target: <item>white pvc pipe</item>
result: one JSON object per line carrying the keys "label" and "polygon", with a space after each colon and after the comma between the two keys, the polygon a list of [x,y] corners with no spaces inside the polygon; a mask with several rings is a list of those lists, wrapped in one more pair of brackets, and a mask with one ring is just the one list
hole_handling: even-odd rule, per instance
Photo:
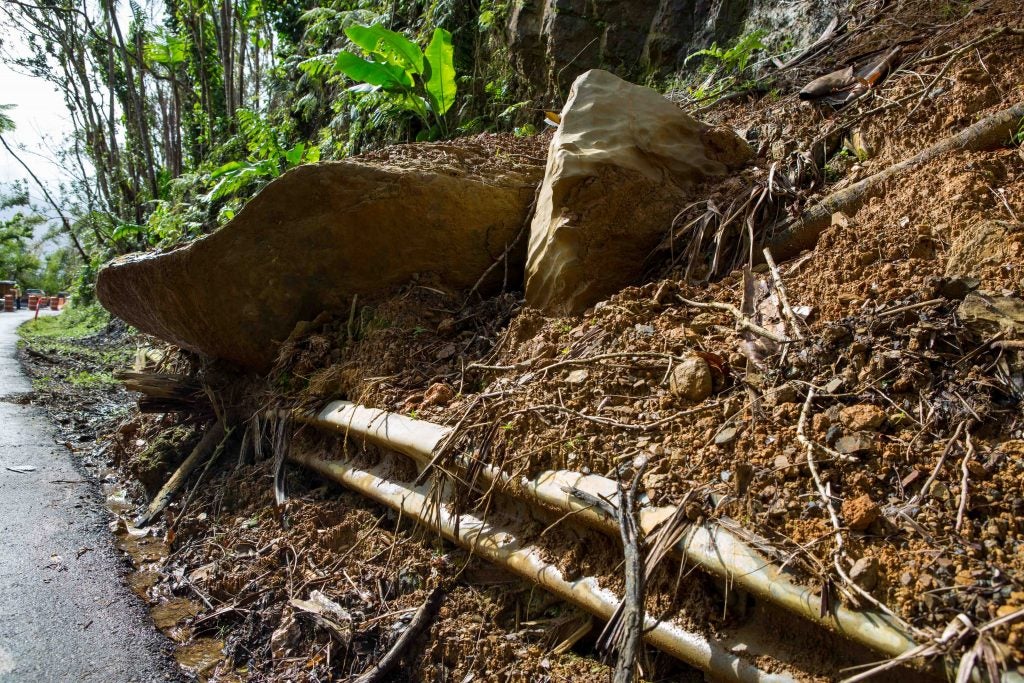
{"label": "white pvc pipe", "polygon": [[[471,513],[451,514],[450,491],[431,494],[429,485],[414,487],[388,479],[393,466],[385,458],[371,467],[344,461],[328,461],[293,450],[289,458],[378,502],[427,527],[438,531],[449,540],[529,581],[536,583],[560,598],[603,620],[611,618],[620,600],[619,596],[599,586],[594,576],[568,581],[558,568],[544,560],[540,549],[526,543],[514,525],[494,521],[499,513],[491,513],[487,522]],[[690,632],[675,624],[645,615],[645,639],[648,643],[705,672],[714,680],[742,683],[793,683],[796,679],[786,674],[765,672],[702,634]]]}
{"label": "white pvc pipe", "polygon": [[[676,549],[689,560],[740,586],[754,595],[829,628],[859,643],[890,656],[897,656],[917,646],[913,639],[887,617],[878,613],[855,611],[840,605],[821,617],[821,600],[812,589],[795,583],[789,575],[729,531],[716,524],[692,524]],[[402,453],[423,465],[430,461],[437,446],[450,432],[451,428],[344,401],[333,401],[316,415],[296,415],[298,419],[320,428],[363,440]],[[512,483],[506,473],[487,465],[481,475],[487,480],[501,480],[521,490],[522,495],[562,512],[574,513],[574,518],[618,536],[618,524],[602,512],[564,492],[564,487],[575,487],[593,494],[615,497],[618,485],[608,478],[565,471],[547,471],[534,478]],[[640,513],[641,526],[648,532],[674,512],[673,507],[644,507]]]}

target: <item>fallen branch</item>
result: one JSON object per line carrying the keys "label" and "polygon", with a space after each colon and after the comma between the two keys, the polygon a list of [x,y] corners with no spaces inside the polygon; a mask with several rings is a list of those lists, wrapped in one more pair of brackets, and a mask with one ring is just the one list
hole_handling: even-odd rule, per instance
{"label": "fallen branch", "polygon": [[601,646],[608,651],[616,651],[617,655],[613,678],[613,683],[633,683],[642,640],[645,609],[644,604],[646,577],[642,537],[637,508],[636,493],[646,465],[645,459],[634,474],[633,483],[627,488],[618,483],[619,505],[614,507],[609,501],[575,488],[569,489],[573,495],[601,509],[608,515],[617,519],[624,551],[625,594],[617,610],[607,624],[599,639]]}
{"label": "fallen branch", "polygon": [[439,587],[433,589],[424,602],[416,612],[406,629],[380,661],[356,679],[356,683],[377,683],[387,679],[390,673],[396,668],[418,638],[428,629],[435,619],[440,609],[444,596],[443,590]]}
{"label": "fallen branch", "polygon": [[979,151],[993,149],[1005,144],[1024,117],[1024,101],[1014,106],[989,116],[958,133],[941,141],[910,158],[889,167],[844,189],[829,195],[807,210],[795,221],[787,225],[771,240],[769,247],[776,256],[784,260],[812,247],[823,230],[830,225],[832,214],[839,212],[853,214],[869,199],[884,193],[884,184],[894,177],[955,151]]}
{"label": "fallen branch", "polygon": [[715,310],[727,312],[733,315],[736,320],[737,329],[747,330],[780,344],[790,343],[792,341],[776,334],[757,324],[752,322],[748,317],[743,314],[741,310],[734,305],[716,302],[699,302],[676,296],[682,303],[695,308],[707,310]]}
{"label": "fallen branch", "polygon": [[210,409],[209,400],[198,382],[189,376],[181,374],[122,371],[115,374],[116,378],[124,384],[126,390],[143,394],[138,401],[140,412],[147,413],[159,413]]}
{"label": "fallen branch", "polygon": [[134,526],[141,527],[148,525],[171,501],[196,467],[209,456],[223,439],[225,434],[225,429],[222,421],[218,420],[205,434],[190,454],[169,479],[150,503],[146,511],[134,520]]}
{"label": "fallen branch", "polygon": [[770,249],[764,248],[763,253],[766,262],[769,267],[774,285],[784,314],[790,323],[795,337],[800,341],[804,338],[799,326],[799,320],[790,306],[782,278],[781,274],[772,256]]}

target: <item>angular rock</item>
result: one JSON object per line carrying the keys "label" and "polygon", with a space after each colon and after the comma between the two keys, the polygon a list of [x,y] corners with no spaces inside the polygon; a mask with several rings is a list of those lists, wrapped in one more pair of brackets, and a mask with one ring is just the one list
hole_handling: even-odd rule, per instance
{"label": "angular rock", "polygon": [[859,559],[855,562],[849,573],[850,578],[856,584],[866,591],[870,591],[877,585],[879,566],[877,559],[873,557],[867,556]]}
{"label": "angular rock", "polygon": [[967,295],[959,307],[957,312],[967,328],[979,336],[988,336],[1001,332],[1012,337],[1024,334],[1024,300],[1014,296],[981,291],[977,291]]}
{"label": "angular rock", "polygon": [[873,440],[869,435],[862,433],[854,433],[854,434],[843,436],[836,440],[834,446],[835,450],[842,454],[849,455],[869,451],[873,448]]}
{"label": "angular rock", "polygon": [[746,162],[752,154],[744,141],[730,131],[712,129],[692,118],[652,89],[631,84],[603,70],[590,70],[576,80],[561,115],[561,123],[550,144],[546,170],[531,228],[526,276],[526,298],[530,305],[554,314],[575,314],[640,278],[647,256],[660,243],[695,184],[713,176],[721,176]]}
{"label": "angular rock", "polygon": [[984,279],[989,270],[998,268],[1006,264],[1019,264],[1024,256],[1024,223],[998,220],[987,220],[969,224],[953,239],[947,256],[945,274],[949,276],[971,276]]}
{"label": "angular rock", "polygon": [[446,384],[439,382],[430,386],[426,392],[422,403],[423,407],[447,405],[455,396],[454,390]]}
{"label": "angular rock", "polygon": [[886,420],[886,413],[876,406],[868,404],[861,404],[843,408],[840,413],[840,420],[844,426],[851,430],[856,431],[875,430],[883,424]]}
{"label": "angular rock", "polygon": [[[517,235],[525,219],[541,170],[537,163],[512,161],[491,138],[481,137],[433,145],[408,145],[375,153],[373,157],[300,166],[269,184],[219,231],[170,252],[128,255],[112,262],[98,274],[97,293],[105,308],[143,331],[185,348],[257,371],[267,371],[297,321],[311,320],[323,311],[347,314],[355,294],[361,302],[409,281],[414,274],[436,273],[439,285],[457,290],[471,287]],[[523,254],[514,255],[507,271],[517,274]]]}
{"label": "angular rock", "polygon": [[694,402],[704,401],[712,392],[712,376],[710,368],[705,360],[698,356],[691,356],[673,367],[670,377],[670,390],[673,394]]}

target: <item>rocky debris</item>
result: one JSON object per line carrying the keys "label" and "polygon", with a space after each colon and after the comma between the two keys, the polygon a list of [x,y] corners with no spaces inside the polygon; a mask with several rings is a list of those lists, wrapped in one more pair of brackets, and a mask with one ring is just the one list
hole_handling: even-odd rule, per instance
{"label": "rocky debris", "polygon": [[1010,263],[1020,263],[1024,254],[1024,223],[999,220],[986,220],[967,224],[953,241],[947,254],[945,272],[946,276],[965,276],[982,277],[989,268],[997,268]]}
{"label": "rocky debris", "polygon": [[711,370],[706,361],[698,356],[691,356],[673,367],[670,377],[670,389],[673,394],[694,402],[702,401],[710,395],[713,387]]}
{"label": "rocky debris", "polygon": [[422,403],[422,407],[437,406],[442,406],[448,404],[455,396],[454,390],[446,384],[442,383],[435,383],[429,387],[424,396]]}
{"label": "rocky debris", "polygon": [[[439,285],[457,290],[472,287],[516,237],[524,221],[542,170],[533,157],[501,153],[501,138],[483,136],[433,145],[409,145],[392,155],[299,166],[268,185],[219,231],[171,252],[128,256],[113,261],[98,274],[97,293],[105,307],[139,329],[190,350],[260,371],[268,369],[279,348],[299,320],[311,320],[323,311],[348,312],[356,295],[363,299],[407,282],[416,274],[435,273]],[[522,255],[513,255],[507,272],[521,273]],[[501,283],[502,273],[496,268],[495,283]]]}
{"label": "rocky debris", "polygon": [[844,426],[853,431],[860,431],[877,430],[886,420],[886,413],[876,406],[868,404],[860,404],[843,408],[840,412],[840,420]]}
{"label": "rocky debris", "polygon": [[856,561],[850,570],[849,575],[851,580],[866,591],[870,591],[877,585],[879,569],[879,564],[877,559],[870,556],[860,558]]}
{"label": "rocky debris", "polygon": [[712,129],[694,119],[653,90],[629,83],[605,71],[592,69],[578,78],[562,111],[560,127],[552,139],[544,177],[531,227],[526,272],[526,299],[530,305],[549,313],[575,314],[638,279],[643,272],[645,260],[663,238],[695,184],[743,165],[752,154],[744,141],[727,129]]}
{"label": "rocky debris", "polygon": [[837,452],[846,455],[850,455],[870,451],[873,446],[873,439],[868,434],[862,433],[856,433],[848,435],[842,436],[834,440],[834,447]]}
{"label": "rocky debris", "polygon": [[852,530],[859,531],[865,529],[880,516],[880,511],[877,505],[869,495],[865,494],[858,497],[845,500],[842,506],[842,515],[848,527]]}
{"label": "rocky debris", "polygon": [[1016,296],[982,291],[967,294],[957,312],[968,327],[980,336],[988,336],[1001,333],[1016,336],[1024,335],[1024,300]]}

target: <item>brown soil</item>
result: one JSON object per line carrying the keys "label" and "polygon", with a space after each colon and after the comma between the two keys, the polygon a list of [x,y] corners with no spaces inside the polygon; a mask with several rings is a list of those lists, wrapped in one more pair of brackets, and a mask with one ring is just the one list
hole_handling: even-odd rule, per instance
{"label": "brown soil", "polygon": [[[1024,606],[1024,433],[1020,410],[1024,372],[1021,351],[991,343],[1015,339],[965,321],[959,311],[968,275],[993,296],[1022,296],[1021,217],[1024,213],[1024,153],[1009,147],[936,160],[908,174],[851,216],[837,216],[812,250],[780,266],[788,300],[801,315],[803,340],[780,346],[738,327],[732,313],[689,306],[683,299],[740,306],[744,290],[741,271],[707,283],[689,282],[664,258],[648,282],[624,290],[577,317],[552,320],[520,305],[517,294],[468,301],[423,279],[359,308],[356,318],[322,319],[286,344],[263,396],[287,396],[284,405],[314,407],[339,397],[449,425],[461,423],[460,449],[517,475],[561,468],[630,479],[637,454],[650,458],[642,488],[650,504],[675,504],[693,490],[692,518],[729,519],[766,539],[808,586],[837,582],[839,600],[863,607],[832,570],[837,537],[827,506],[837,512],[846,572],[862,557],[877,560],[877,575],[864,589],[926,638],[940,634],[959,614],[979,626]],[[157,563],[161,580],[145,590],[155,603],[178,596],[211,603],[186,622],[188,638],[223,635],[225,658],[205,673],[220,680],[340,679],[378,660],[394,639],[396,621],[442,582],[449,595],[427,643],[404,673],[411,680],[605,680],[609,671],[593,657],[549,652],[583,617],[348,493],[294,472],[285,530],[274,510],[268,462],[236,465],[232,460],[196,497],[177,525],[169,557]],[[901,40],[914,64],[888,78],[875,98],[839,114],[800,104],[794,95],[730,103],[707,114],[716,122],[757,134],[760,168],[706,189],[724,207],[776,162],[790,170],[802,149],[813,162],[818,138],[834,142],[820,173],[798,177],[798,194],[777,208],[794,213],[823,194],[865,177],[1024,97],[1024,37],[1002,36],[955,59],[930,98],[916,95],[946,64],[944,54],[1000,25],[1022,26],[1017,1],[976,4],[964,17],[957,3],[901,2],[837,48],[784,76],[796,83]],[[743,601],[697,570],[677,582],[676,566],[653,581],[649,608],[729,640],[768,621],[780,640],[771,654],[751,653],[765,669],[798,667],[805,679],[833,679],[840,667],[872,659],[823,632],[778,627],[785,619],[745,611]],[[555,534],[539,541],[568,574],[595,575],[608,588],[621,588],[617,542]],[[326,630],[301,619],[288,629],[291,598],[305,599],[315,587],[353,615],[352,641],[344,648]],[[672,393],[671,369],[694,354],[707,364],[712,395],[695,402]],[[789,336],[764,266],[759,267],[758,323]],[[1024,659],[1024,624],[994,630],[1008,667]],[[337,452],[337,445],[301,431],[293,446]],[[592,359],[597,354],[642,352],[664,357]],[[856,128],[859,153],[835,153]],[[810,472],[813,464],[830,496],[823,500]],[[802,417],[807,438],[820,446],[809,450],[797,435]],[[948,273],[951,255],[972,271]],[[134,441],[126,440],[122,460],[136,457]],[[978,231],[983,221],[1003,221],[1000,227]],[[675,671],[662,658],[652,672]],[[869,112],[904,97],[902,106]],[[576,649],[588,654],[593,633]],[[407,151],[380,153],[397,161]],[[988,245],[985,230],[1003,237]],[[963,646],[948,655],[955,667]],[[804,404],[810,386],[818,399]]]}

